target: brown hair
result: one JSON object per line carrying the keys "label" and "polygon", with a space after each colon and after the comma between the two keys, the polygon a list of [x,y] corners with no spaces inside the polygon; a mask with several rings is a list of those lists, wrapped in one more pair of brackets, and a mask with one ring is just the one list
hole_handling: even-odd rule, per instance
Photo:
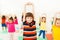
{"label": "brown hair", "polygon": [[16,19],[17,19],[17,16],[13,17]]}
{"label": "brown hair", "polygon": [[4,16],[3,14],[2,19],[6,19],[5,14]]}
{"label": "brown hair", "polygon": [[56,18],[55,20],[55,24],[56,26],[56,21],[59,20],[60,20],[60,18]]}
{"label": "brown hair", "polygon": [[[46,17],[42,17],[42,19],[45,18],[46,20]],[[45,22],[46,22],[46,21],[45,20]]]}
{"label": "brown hair", "polygon": [[8,19],[13,21],[13,17],[11,17]]}
{"label": "brown hair", "polygon": [[32,17],[34,21],[34,17],[32,13],[28,12],[27,14],[26,12],[25,18],[26,20],[26,17]]}

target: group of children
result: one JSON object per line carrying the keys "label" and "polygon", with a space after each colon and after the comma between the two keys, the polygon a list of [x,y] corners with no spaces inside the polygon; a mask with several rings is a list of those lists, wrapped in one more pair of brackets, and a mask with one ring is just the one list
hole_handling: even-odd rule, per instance
{"label": "group of children", "polygon": [[[34,17],[33,13],[29,12],[27,12],[25,16],[25,20],[23,23],[23,27],[22,25],[23,31],[23,40],[37,40],[37,33],[36,28],[38,26],[35,25],[36,23],[34,19]],[[2,25],[2,29],[3,31],[5,26],[5,29],[8,29],[8,33],[10,34],[10,40],[14,40],[13,37],[14,32],[16,31],[15,26],[16,25],[18,24],[18,20],[16,16],[15,17],[11,17],[13,16],[6,18],[8,17],[4,15],[0,18],[2,18],[2,23],[1,21]],[[60,40],[60,36],[59,38],[60,34],[60,18],[55,18],[55,22],[53,23],[52,30],[53,40]],[[46,29],[46,16],[42,16],[41,18],[40,16],[39,26],[40,32],[39,30],[39,35],[38,35],[39,37],[42,33],[43,35],[43,39],[45,39],[46,33],[45,35]],[[22,16],[22,20],[23,22],[23,18],[24,16]]]}
{"label": "group of children", "polygon": [[8,30],[8,32],[10,36],[10,40],[14,40],[13,39],[14,34],[16,30],[16,28],[15,28],[17,24],[18,26],[18,20],[16,16],[12,17],[12,16],[9,17],[5,15],[2,15],[1,17],[1,21],[2,31]]}
{"label": "group of children", "polygon": [[[60,36],[60,32],[59,32],[60,31],[60,13],[59,13],[59,17],[54,17],[54,19],[53,19],[52,28],[51,29],[52,29],[52,34],[51,35],[46,35],[47,30],[46,30],[46,26],[47,24],[46,24],[46,15],[45,16],[40,17],[40,20],[39,20],[39,28],[40,28],[39,35],[38,36],[41,36],[41,34],[43,34],[43,39],[45,40],[46,36],[48,40],[60,40],[60,37],[59,36]],[[25,21],[23,22],[23,29],[24,29],[23,36],[25,37],[23,38],[24,40],[37,40],[37,36],[36,35],[37,35],[36,28],[37,26],[35,25],[36,24],[34,20],[34,17],[32,13],[29,12],[27,13],[26,13],[26,15],[25,15]],[[58,16],[57,14],[56,16]],[[58,13],[57,13],[58,14]],[[32,35],[31,35],[32,34]]]}

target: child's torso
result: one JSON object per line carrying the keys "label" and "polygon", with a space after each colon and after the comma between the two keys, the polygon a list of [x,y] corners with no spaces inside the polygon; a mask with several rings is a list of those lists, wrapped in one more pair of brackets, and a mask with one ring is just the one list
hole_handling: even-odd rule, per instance
{"label": "child's torso", "polygon": [[54,40],[60,40],[60,28],[56,26],[53,26],[52,29],[53,29],[52,33],[53,33]]}
{"label": "child's torso", "polygon": [[2,24],[4,24],[6,20],[7,19],[2,19]]}
{"label": "child's torso", "polygon": [[15,27],[14,23],[8,23],[7,25],[9,33],[10,32],[11,32],[15,31]]}
{"label": "child's torso", "polygon": [[24,23],[24,27],[23,31],[24,29],[23,36],[30,37],[28,38],[32,37],[37,38],[35,37],[36,35],[36,26],[33,24],[31,27],[27,24],[25,24],[26,22]]}
{"label": "child's torso", "polygon": [[45,30],[46,26],[46,23],[42,22],[41,23],[40,30]]}

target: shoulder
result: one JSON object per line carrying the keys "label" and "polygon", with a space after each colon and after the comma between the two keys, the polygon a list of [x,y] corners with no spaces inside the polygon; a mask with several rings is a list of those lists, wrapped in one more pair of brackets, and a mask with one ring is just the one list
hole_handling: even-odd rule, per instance
{"label": "shoulder", "polygon": [[31,22],[35,25],[36,22],[35,21]]}
{"label": "shoulder", "polygon": [[28,25],[25,20],[23,23],[23,25]]}
{"label": "shoulder", "polygon": [[9,22],[6,22],[6,24],[9,24]]}

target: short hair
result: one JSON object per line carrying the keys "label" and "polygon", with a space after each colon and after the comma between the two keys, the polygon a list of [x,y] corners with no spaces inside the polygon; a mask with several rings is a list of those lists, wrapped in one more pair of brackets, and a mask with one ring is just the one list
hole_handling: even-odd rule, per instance
{"label": "short hair", "polygon": [[46,20],[46,17],[42,17],[42,19],[45,18]]}
{"label": "short hair", "polygon": [[16,15],[14,18],[17,19]]}
{"label": "short hair", "polygon": [[34,17],[32,13],[28,12],[27,14],[26,12],[25,18],[26,20],[26,17],[32,17],[34,20]]}
{"label": "short hair", "polygon": [[3,14],[2,19],[6,19],[6,18]]}
{"label": "short hair", "polygon": [[56,18],[56,20],[60,20],[60,18]]}

